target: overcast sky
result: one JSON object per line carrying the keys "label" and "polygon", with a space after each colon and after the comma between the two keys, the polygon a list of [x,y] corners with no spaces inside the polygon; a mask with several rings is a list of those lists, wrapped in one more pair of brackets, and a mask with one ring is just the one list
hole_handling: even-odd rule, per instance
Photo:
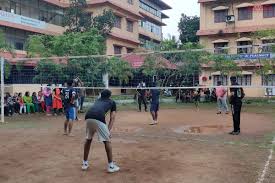
{"label": "overcast sky", "polygon": [[171,18],[167,19],[164,19],[164,22],[168,25],[163,27],[163,34],[164,38],[170,37],[168,36],[170,35],[174,35],[178,37],[179,36],[178,29],[178,23],[180,19],[182,13],[184,13],[189,16],[193,16],[195,15],[199,16],[199,7],[198,0],[162,0],[165,2],[170,5],[173,9],[171,10],[164,11],[164,13],[168,15]]}

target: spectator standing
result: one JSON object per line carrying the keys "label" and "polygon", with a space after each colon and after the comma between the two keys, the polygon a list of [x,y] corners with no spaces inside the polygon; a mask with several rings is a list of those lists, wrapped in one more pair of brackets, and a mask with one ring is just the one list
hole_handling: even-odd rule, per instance
{"label": "spectator standing", "polygon": [[227,103],[227,90],[223,85],[222,87],[222,82],[220,81],[218,81],[217,85],[219,86],[216,88],[216,92],[217,100],[218,110],[217,114],[222,114],[222,112],[226,112],[224,113],[229,114],[229,109]]}
{"label": "spectator standing", "polygon": [[42,91],[39,91],[38,94],[37,98],[39,103],[40,112],[45,112],[46,110],[44,99],[44,97]]}
{"label": "spectator standing", "polygon": [[43,92],[44,98],[46,109],[47,116],[50,116],[51,115],[52,101],[52,95],[51,88],[49,87],[45,87],[47,88],[44,88]]}
{"label": "spectator standing", "polygon": [[54,114],[56,115],[61,113],[62,111],[63,106],[62,104],[61,93],[59,88],[55,88],[53,92],[53,104]]}
{"label": "spectator standing", "polygon": [[18,96],[18,100],[20,105],[20,109],[19,114],[22,114],[23,112],[26,113],[26,105],[25,105],[23,100],[22,93],[19,93]]}

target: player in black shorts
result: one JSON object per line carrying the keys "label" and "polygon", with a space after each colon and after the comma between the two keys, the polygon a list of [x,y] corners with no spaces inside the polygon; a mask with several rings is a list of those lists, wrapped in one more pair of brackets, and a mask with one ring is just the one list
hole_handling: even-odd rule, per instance
{"label": "player in black shorts", "polygon": [[[150,93],[151,95],[151,103],[150,110],[153,120],[150,124],[150,125],[154,125],[158,124],[158,119],[159,103],[160,91],[157,89],[151,89]],[[153,83],[152,87],[156,87],[157,86],[156,83]]]}
{"label": "player in black shorts", "polygon": [[[108,162],[108,166],[107,170],[110,174],[111,173],[119,171],[120,168],[113,162],[112,151],[111,140],[111,136],[110,132],[113,126],[115,120],[116,110],[116,103],[112,100],[110,99],[111,95],[111,91],[107,90],[104,90],[101,94],[101,96],[95,103],[88,111],[86,114],[85,118],[86,122],[86,140],[84,148],[84,156],[83,161],[82,170],[87,170],[89,166],[88,162],[88,158],[91,144],[94,134],[97,133],[99,141],[104,143],[105,145],[105,149],[107,154]],[[108,112],[110,112],[110,120],[107,127],[105,117]]]}
{"label": "player in black shorts", "polygon": [[[71,133],[73,126],[73,122],[75,121],[76,117],[75,117],[76,115],[74,102],[76,93],[75,89],[72,87],[73,81],[68,81],[67,84],[68,87],[62,90],[62,91],[64,98],[64,105],[66,117],[66,120],[64,124],[64,135],[73,136]],[[67,130],[68,128],[68,132]]]}

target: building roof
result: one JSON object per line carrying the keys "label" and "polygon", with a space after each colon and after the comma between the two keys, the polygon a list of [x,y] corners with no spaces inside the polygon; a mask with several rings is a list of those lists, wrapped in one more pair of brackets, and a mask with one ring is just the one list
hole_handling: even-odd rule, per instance
{"label": "building roof", "polygon": [[198,0],[198,3],[203,3],[210,2],[214,2],[218,0]]}
{"label": "building roof", "polygon": [[42,0],[44,1],[51,4],[64,8],[66,8],[70,6],[69,2],[60,0]]}
{"label": "building roof", "polygon": [[165,10],[172,9],[172,7],[166,3],[161,0],[148,0],[155,4],[159,6],[161,8],[163,9],[161,10]]}
{"label": "building roof", "polygon": [[108,4],[114,7],[115,8],[120,9],[139,18],[143,18],[143,16],[142,16],[137,12],[132,11],[124,8],[122,7],[121,6],[121,5],[113,1],[109,0],[91,0],[93,1],[89,0],[91,1],[87,1],[88,6],[92,6],[101,5]]}
{"label": "building roof", "polygon": [[[123,56],[122,59],[126,61],[134,68],[140,68],[144,64],[146,57],[145,55],[130,54],[130,55]],[[172,63],[168,60],[162,57],[158,57],[158,61],[160,65],[160,67],[164,67],[168,69],[176,69],[177,67],[176,65]]]}

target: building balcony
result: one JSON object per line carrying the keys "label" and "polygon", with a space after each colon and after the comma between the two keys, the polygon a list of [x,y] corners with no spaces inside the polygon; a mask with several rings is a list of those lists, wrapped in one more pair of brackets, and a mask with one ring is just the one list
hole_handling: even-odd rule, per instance
{"label": "building balcony", "polygon": [[140,13],[143,17],[147,17],[145,18],[157,24],[162,26],[166,26],[166,24],[162,22],[162,19],[161,18],[154,15],[149,12],[146,11],[140,8],[139,13],[140,11]]}
{"label": "building balcony", "polygon": [[161,42],[162,40],[162,36],[155,34],[141,27],[139,27],[138,30],[139,34],[141,34],[150,38],[157,41]]}

